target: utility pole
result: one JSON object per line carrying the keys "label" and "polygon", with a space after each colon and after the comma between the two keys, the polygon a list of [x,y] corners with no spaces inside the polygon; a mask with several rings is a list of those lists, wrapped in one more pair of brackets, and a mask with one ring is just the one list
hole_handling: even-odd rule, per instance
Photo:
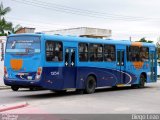
{"label": "utility pole", "polygon": [[130,42],[132,39],[131,35],[129,38]]}

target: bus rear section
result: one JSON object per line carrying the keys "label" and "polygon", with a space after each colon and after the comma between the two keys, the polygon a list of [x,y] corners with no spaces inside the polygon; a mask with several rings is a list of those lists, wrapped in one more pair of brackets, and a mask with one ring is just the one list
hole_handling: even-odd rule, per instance
{"label": "bus rear section", "polygon": [[5,85],[11,86],[12,90],[17,91],[20,87],[29,88],[40,86],[40,82],[42,70],[41,61],[41,40],[40,36],[30,35],[12,35],[8,37],[6,45],[5,57],[4,70],[4,81]]}

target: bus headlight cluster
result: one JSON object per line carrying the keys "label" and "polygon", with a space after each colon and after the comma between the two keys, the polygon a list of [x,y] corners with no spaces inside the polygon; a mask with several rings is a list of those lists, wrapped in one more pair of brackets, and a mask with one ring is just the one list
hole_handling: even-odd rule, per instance
{"label": "bus headlight cluster", "polygon": [[35,78],[37,80],[39,80],[41,76],[42,72],[42,67],[38,67],[38,68]]}
{"label": "bus headlight cluster", "polygon": [[4,77],[7,78],[8,78],[8,74],[4,74]]}
{"label": "bus headlight cluster", "polygon": [[38,80],[39,80],[41,76],[36,74],[36,75],[35,79]]}
{"label": "bus headlight cluster", "polygon": [[7,69],[4,65],[4,77],[7,78],[8,78],[8,74]]}

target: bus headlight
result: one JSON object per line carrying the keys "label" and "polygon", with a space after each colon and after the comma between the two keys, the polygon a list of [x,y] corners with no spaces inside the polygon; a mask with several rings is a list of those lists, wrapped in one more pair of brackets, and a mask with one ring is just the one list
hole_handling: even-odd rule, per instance
{"label": "bus headlight", "polygon": [[39,80],[41,76],[42,72],[42,67],[38,67],[38,68],[35,78],[37,80]]}

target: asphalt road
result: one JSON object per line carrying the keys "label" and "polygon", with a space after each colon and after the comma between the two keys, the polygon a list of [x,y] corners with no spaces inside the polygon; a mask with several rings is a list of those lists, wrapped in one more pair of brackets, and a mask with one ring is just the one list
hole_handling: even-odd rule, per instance
{"label": "asphalt road", "polygon": [[133,89],[129,87],[115,89],[109,88],[104,89],[96,90],[96,93],[92,94],[77,94],[74,92],[69,92],[65,94],[61,95],[60,94],[56,94],[47,90],[34,91],[30,91],[26,89],[22,89],[17,92],[14,92],[9,89],[10,90],[0,90],[0,105],[4,104],[21,102],[26,100],[29,104],[29,106],[25,108],[22,108],[17,110],[9,111],[14,113],[24,111],[28,112],[32,110],[32,113],[49,113],[60,114],[58,113],[67,114],[76,114],[82,113],[89,114],[93,114],[97,113],[101,114],[112,113],[160,113],[160,81],[159,81],[156,83],[147,84],[145,88],[141,89]]}

